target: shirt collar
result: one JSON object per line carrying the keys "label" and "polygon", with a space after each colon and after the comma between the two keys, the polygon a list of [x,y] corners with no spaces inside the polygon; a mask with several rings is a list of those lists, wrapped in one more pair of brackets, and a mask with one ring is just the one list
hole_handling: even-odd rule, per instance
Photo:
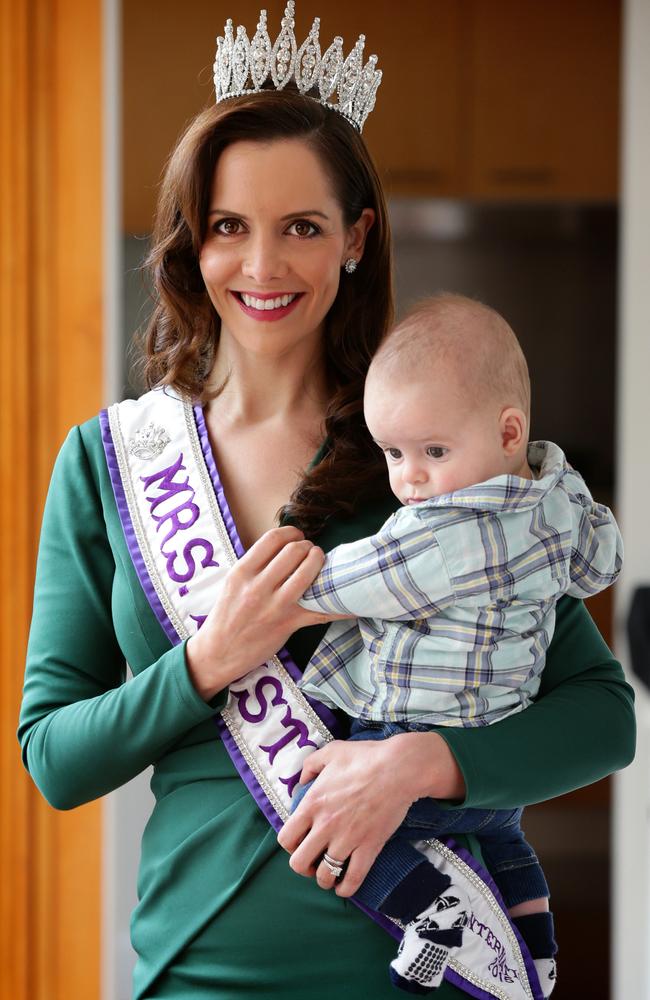
{"label": "shirt collar", "polygon": [[527,462],[538,478],[530,479],[513,475],[502,475],[462,489],[431,498],[413,508],[419,512],[429,508],[468,508],[487,511],[507,511],[531,509],[539,504],[544,498],[571,470],[561,449],[552,442],[537,441],[528,443]]}

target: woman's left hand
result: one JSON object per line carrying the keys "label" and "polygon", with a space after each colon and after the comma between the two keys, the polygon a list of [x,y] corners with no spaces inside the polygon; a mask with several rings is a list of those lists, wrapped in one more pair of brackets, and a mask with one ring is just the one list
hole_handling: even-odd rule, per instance
{"label": "woman's left hand", "polygon": [[[445,741],[437,733],[403,733],[378,741],[334,741],[310,755],[303,768],[301,784],[317,777],[316,781],[282,829],[278,837],[279,844],[291,854],[290,867],[304,876],[315,876],[319,885],[327,890],[335,886],[338,896],[348,897],[356,892],[383,846],[401,823],[412,803],[422,796],[463,798],[464,786],[458,767]],[[339,884],[321,859],[325,851],[332,858],[349,863]]]}

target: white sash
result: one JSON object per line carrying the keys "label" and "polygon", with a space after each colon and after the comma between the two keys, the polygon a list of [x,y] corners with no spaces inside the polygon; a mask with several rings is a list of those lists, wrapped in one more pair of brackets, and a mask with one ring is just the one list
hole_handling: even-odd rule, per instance
{"label": "white sash", "polygon": [[[150,391],[137,401],[127,400],[100,413],[103,443],[118,510],[133,563],[150,604],[171,643],[177,645],[200,628],[214,603],[215,592],[229,569],[244,552],[225,497],[212,454],[201,408],[194,407],[169,388]],[[337,720],[325,706],[307,699],[297,687],[300,672],[284,649],[231,686],[227,703],[216,719],[221,738],[243,780],[271,825],[278,831],[290,815],[292,794],[307,756],[333,738]],[[530,955],[510,922],[494,883],[469,852],[449,842],[430,840],[417,845],[437,867],[464,885],[472,905],[472,914],[459,952],[450,961],[445,977],[472,996],[486,1000],[543,1000]],[[399,926],[382,915],[360,907],[398,940],[402,936]]]}

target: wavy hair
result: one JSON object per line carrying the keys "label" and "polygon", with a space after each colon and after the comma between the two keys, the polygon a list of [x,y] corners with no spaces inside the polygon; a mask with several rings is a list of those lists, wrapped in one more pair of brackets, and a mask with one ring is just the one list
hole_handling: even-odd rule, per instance
{"label": "wavy hair", "polygon": [[143,336],[143,378],[148,388],[169,385],[203,403],[216,395],[205,388],[219,342],[220,320],[210,301],[199,269],[199,255],[206,235],[210,193],[216,165],[223,150],[238,141],[304,140],[318,157],[332,184],[347,227],[357,221],[366,206],[375,210],[375,221],[367,236],[363,258],[354,277],[344,277],[325,323],[324,356],[330,395],[325,418],[327,445],[323,460],[306,472],[283,513],[310,536],[315,537],[332,514],[351,514],[368,496],[387,490],[384,461],[366,431],[362,409],[364,380],[370,361],[393,319],[391,240],[384,196],[376,169],[361,136],[340,115],[292,89],[270,90],[229,99],[203,111],[190,123],[169,158],[159,196],[151,250],[147,260],[154,291],[154,311]]}

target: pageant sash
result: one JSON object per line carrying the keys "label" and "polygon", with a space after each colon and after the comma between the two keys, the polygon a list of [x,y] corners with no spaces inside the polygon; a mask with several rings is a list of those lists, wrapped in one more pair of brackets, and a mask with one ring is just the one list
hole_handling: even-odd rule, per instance
{"label": "pageant sash", "polygon": [[[181,643],[202,626],[228,570],[244,553],[216,468],[201,407],[194,407],[169,388],[153,390],[140,398],[116,404],[99,414],[103,443],[118,511],[133,564],[154,614],[173,645]],[[216,718],[222,741],[247,787],[272,827],[278,831],[290,815],[292,795],[307,756],[337,736],[337,721],[326,706],[306,698],[298,688],[301,672],[284,649],[231,686],[227,703]],[[473,908],[460,950],[450,961],[445,978],[472,996],[484,1000],[543,1000],[538,979],[529,953],[509,919],[493,880],[470,853],[449,841],[430,840],[416,845],[439,868],[465,887]],[[402,933],[398,924],[375,912],[360,907],[398,941]]]}

